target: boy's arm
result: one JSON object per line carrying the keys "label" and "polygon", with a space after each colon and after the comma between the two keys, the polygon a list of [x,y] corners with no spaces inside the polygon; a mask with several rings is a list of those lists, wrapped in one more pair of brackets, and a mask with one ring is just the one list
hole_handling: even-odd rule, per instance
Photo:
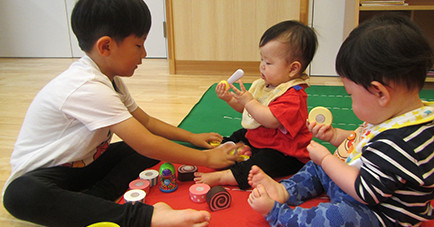
{"label": "boy's arm", "polygon": [[318,165],[322,167],[324,171],[331,179],[337,185],[345,192],[361,203],[366,204],[358,195],[355,188],[355,181],[359,174],[359,169],[349,165],[330,153],[327,148],[314,141],[311,141],[307,148],[309,152],[311,160],[315,162]]}
{"label": "boy's arm", "polygon": [[147,129],[152,133],[170,140],[173,140],[187,142],[200,147],[208,148],[212,148],[209,142],[216,141],[222,141],[222,136],[217,133],[204,133],[196,134],[164,122],[160,120],[150,116],[146,113],[139,107],[131,113],[135,119],[141,123]]}
{"label": "boy's arm", "polygon": [[[229,152],[235,148],[233,145],[227,144],[221,147],[205,151],[202,151],[183,146],[167,139],[152,133],[133,117],[114,125],[108,127],[110,130],[117,135],[137,152],[145,156],[156,159],[170,162],[195,165],[204,166],[211,168],[223,168],[233,164],[237,157],[236,155],[230,155]],[[160,128],[156,131],[161,133]],[[153,128],[152,123],[148,122]]]}

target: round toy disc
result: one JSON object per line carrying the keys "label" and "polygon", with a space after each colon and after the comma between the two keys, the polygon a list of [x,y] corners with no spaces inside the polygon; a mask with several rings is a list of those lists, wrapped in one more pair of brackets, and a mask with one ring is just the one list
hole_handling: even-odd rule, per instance
{"label": "round toy disc", "polygon": [[324,124],[327,125],[331,125],[333,118],[332,113],[327,108],[323,107],[315,107],[309,112],[309,116],[308,118],[309,122],[311,122],[315,121],[318,123]]}

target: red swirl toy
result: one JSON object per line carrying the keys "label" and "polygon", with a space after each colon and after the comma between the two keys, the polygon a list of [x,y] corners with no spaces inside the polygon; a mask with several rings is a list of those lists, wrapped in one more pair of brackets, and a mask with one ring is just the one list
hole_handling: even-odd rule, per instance
{"label": "red swirl toy", "polygon": [[220,186],[216,186],[211,188],[208,192],[206,196],[206,200],[208,204],[211,211],[216,211],[228,208],[230,206],[231,200],[231,196],[230,194],[224,187]]}

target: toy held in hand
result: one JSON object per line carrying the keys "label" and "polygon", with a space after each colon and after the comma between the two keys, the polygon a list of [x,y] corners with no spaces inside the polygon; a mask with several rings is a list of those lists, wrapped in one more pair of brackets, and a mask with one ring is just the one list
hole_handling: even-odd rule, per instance
{"label": "toy held in hand", "polygon": [[239,69],[235,71],[232,75],[227,81],[225,80],[220,81],[219,84],[225,84],[225,89],[228,89],[229,88],[229,84],[233,84],[236,81],[243,77],[244,73],[245,72],[241,69]]}
{"label": "toy held in hand", "polygon": [[319,106],[312,109],[309,113],[308,119],[310,123],[314,121],[321,124],[327,125],[331,125],[333,118],[332,113],[327,108]]}

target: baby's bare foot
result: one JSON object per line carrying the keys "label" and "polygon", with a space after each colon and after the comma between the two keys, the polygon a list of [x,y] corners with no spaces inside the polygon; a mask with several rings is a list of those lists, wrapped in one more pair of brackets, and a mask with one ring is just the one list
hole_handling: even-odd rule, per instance
{"label": "baby's bare foot", "polygon": [[212,186],[221,185],[237,185],[237,183],[231,171],[229,170],[224,170],[222,171],[213,172],[207,173],[195,172],[194,175],[195,176],[194,181],[197,183],[202,183],[207,184],[212,187]]}
{"label": "baby's bare foot", "polygon": [[264,216],[265,216],[271,211],[273,207],[275,202],[267,193],[264,187],[260,184],[250,193],[248,200],[249,205],[256,211]]}
{"label": "baby's bare foot", "polygon": [[179,210],[175,210],[165,203],[159,202],[154,205],[154,210],[151,222],[151,226],[156,227],[183,226],[187,227],[188,226],[198,226],[196,227],[208,226],[211,216],[209,212],[205,211],[201,211],[190,209]]}
{"label": "baby's bare foot", "polygon": [[248,180],[249,184],[254,188],[256,188],[259,184],[263,185],[263,186],[270,197],[274,200],[280,203],[284,203],[288,200],[289,196],[289,194],[286,189],[283,185],[277,182],[260,169],[258,166],[254,165],[251,169],[249,173]]}

